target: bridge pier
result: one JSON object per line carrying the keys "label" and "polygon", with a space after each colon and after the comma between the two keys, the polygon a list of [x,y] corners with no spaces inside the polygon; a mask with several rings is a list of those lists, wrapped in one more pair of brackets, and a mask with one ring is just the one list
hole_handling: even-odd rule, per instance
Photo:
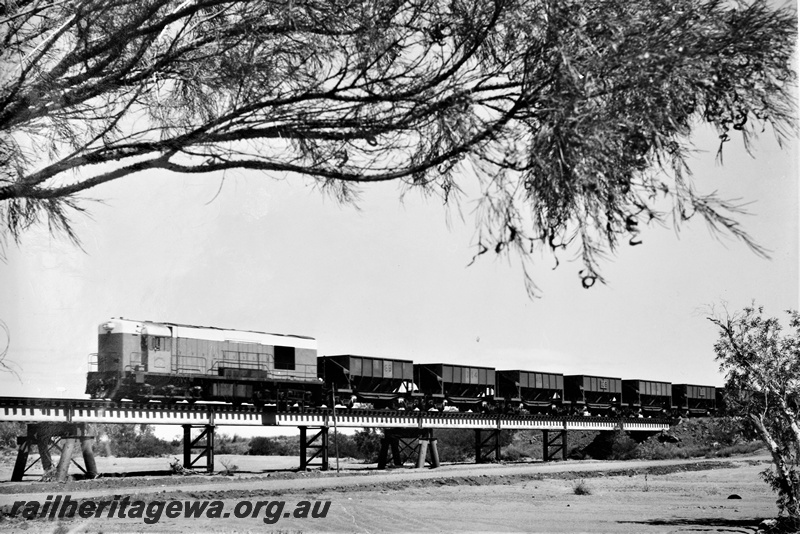
{"label": "bridge pier", "polygon": [[[305,470],[310,467],[321,467],[321,470],[326,471],[329,469],[329,456],[328,452],[329,438],[329,427],[325,426],[319,427],[314,427],[300,426],[300,469]],[[308,432],[309,427],[318,431],[309,437]],[[318,463],[313,462],[318,459]]]}
{"label": "bridge pier", "polygon": [[492,461],[500,462],[500,430],[490,430],[486,438],[482,439],[482,429],[475,429],[475,459],[476,463],[486,463]]}
{"label": "bridge pier", "polygon": [[[543,458],[543,462],[547,462],[555,459],[559,452],[561,452],[561,459],[566,461],[567,457],[568,431],[566,429],[556,431],[542,430]],[[550,438],[550,431],[554,434],[552,438]]]}
{"label": "bridge pier", "polygon": [[440,466],[437,443],[437,439],[433,435],[433,429],[415,429],[411,430],[401,429],[385,429],[378,460],[378,469],[385,469],[388,462],[390,451],[393,464],[398,467],[402,466],[408,459],[414,459],[417,468],[424,468],[430,450],[430,468],[435,468]]}
{"label": "bridge pier", "polygon": [[[183,424],[184,434],[183,444],[184,448],[184,468],[188,469],[192,469],[196,467],[205,469],[209,473],[214,473],[214,449],[215,425],[197,425]],[[192,438],[192,429],[197,428],[203,429],[196,438]],[[205,465],[196,465],[203,459],[205,459]],[[193,456],[194,451],[198,453]]]}
{"label": "bridge pier", "polygon": [[[75,464],[84,474],[88,478],[96,478],[98,474],[93,452],[93,445],[94,436],[89,433],[84,423],[37,423],[28,425],[26,435],[17,437],[18,451],[16,460],[12,475],[11,481],[21,481],[27,471],[37,463],[41,461],[45,478],[54,475],[58,481],[66,481],[70,463]],[[79,443],[84,461],[84,466],[80,465],[73,457],[75,445]],[[53,464],[51,453],[53,449],[57,450],[60,456],[58,465],[53,474]],[[39,456],[28,465],[28,459],[35,444]]]}

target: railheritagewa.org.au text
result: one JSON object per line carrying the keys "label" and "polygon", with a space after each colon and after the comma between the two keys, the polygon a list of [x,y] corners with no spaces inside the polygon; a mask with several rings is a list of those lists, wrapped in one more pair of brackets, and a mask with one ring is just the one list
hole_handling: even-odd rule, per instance
{"label": "railheritagewa.org.au text", "polygon": [[211,519],[244,518],[260,519],[267,524],[275,524],[282,518],[326,518],[330,507],[331,501],[301,501],[287,507],[287,502],[278,500],[243,500],[227,506],[220,500],[158,500],[146,501],[117,496],[108,500],[73,500],[70,495],[48,495],[45,501],[17,501],[13,503],[9,515],[30,520],[39,519],[56,520],[74,518],[140,519],[147,524],[156,524],[163,518],[177,519],[181,518],[192,519],[207,518]]}

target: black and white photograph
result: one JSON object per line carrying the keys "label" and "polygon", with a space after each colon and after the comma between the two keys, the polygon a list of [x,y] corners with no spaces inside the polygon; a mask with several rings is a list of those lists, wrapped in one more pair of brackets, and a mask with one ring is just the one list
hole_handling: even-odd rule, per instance
{"label": "black and white photograph", "polygon": [[691,532],[773,534],[800,533],[800,226],[797,1],[780,0],[0,0],[0,533],[310,533],[501,532],[662,534]]}

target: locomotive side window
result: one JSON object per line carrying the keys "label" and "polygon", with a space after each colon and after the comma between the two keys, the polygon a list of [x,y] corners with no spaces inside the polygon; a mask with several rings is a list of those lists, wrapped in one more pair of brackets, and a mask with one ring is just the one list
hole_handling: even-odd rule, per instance
{"label": "locomotive side window", "polygon": [[274,347],[275,367],[276,370],[295,370],[295,351],[294,347],[276,346]]}
{"label": "locomotive side window", "polygon": [[149,340],[149,349],[156,351],[171,351],[171,338],[165,337],[152,336],[148,336]]}

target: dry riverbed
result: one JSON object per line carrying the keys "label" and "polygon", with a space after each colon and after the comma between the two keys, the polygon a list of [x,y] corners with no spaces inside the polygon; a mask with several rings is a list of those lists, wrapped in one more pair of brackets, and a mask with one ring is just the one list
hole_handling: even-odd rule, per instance
{"label": "dry riverbed", "polygon": [[[611,462],[583,461],[481,465],[459,464],[421,470],[407,468],[378,471],[374,466],[344,462],[342,472],[295,472],[290,469],[298,464],[298,458],[217,457],[217,467],[237,465],[234,476],[213,475],[165,476],[158,474],[169,466],[169,458],[147,460],[98,458],[99,468],[103,473],[150,472],[147,476],[109,476],[96,480],[60,484],[29,481],[20,483],[0,482],[0,508],[7,513],[16,501],[46,502],[68,494],[72,500],[127,502],[126,516],[138,500],[146,510],[142,517],[107,518],[108,504],[99,517],[58,521],[5,516],[0,519],[1,531],[77,533],[152,532],[563,532],[654,533],[681,532],[755,532],[760,521],[775,514],[775,497],[757,474],[769,465],[767,455],[759,455],[727,459]],[[209,502],[201,517],[167,517],[166,506],[171,501]],[[10,480],[10,464],[0,467],[0,480]],[[311,517],[315,504],[320,514],[329,501],[326,517]],[[157,521],[152,521],[161,501],[165,503]],[[588,494],[575,494],[580,484]],[[213,517],[212,507],[218,507],[219,517]],[[147,524],[147,506],[153,512]]]}

